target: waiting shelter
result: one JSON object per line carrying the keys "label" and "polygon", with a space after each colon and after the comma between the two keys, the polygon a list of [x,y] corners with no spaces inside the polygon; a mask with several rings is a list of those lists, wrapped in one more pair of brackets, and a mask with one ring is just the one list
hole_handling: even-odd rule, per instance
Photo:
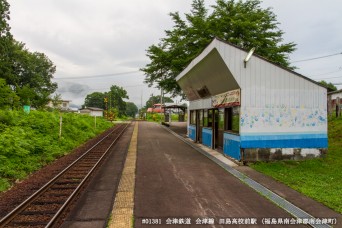
{"label": "waiting shelter", "polygon": [[187,109],[187,105],[185,104],[167,103],[165,103],[164,110],[165,122],[171,122],[171,116],[172,114],[176,114],[178,117],[178,122],[184,122],[185,120],[185,114]]}
{"label": "waiting shelter", "polygon": [[193,141],[201,143],[213,149],[218,149],[228,156],[237,160],[247,161],[289,159],[302,159],[320,156],[326,153],[328,144],[327,133],[327,89],[316,82],[304,76],[275,64],[264,58],[242,49],[234,45],[215,38],[175,79],[186,95],[189,101],[189,113],[188,128],[189,136]]}

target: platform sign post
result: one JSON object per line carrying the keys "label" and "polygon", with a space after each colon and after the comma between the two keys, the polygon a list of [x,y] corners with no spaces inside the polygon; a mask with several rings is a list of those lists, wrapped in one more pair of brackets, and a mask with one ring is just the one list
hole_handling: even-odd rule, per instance
{"label": "platform sign post", "polygon": [[61,140],[62,134],[62,114],[60,114],[60,122],[59,135],[59,140]]}

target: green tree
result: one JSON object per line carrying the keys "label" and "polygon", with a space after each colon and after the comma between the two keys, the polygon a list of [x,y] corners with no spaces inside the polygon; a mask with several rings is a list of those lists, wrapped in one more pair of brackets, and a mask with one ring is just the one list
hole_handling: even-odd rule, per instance
{"label": "green tree", "polygon": [[214,13],[209,17],[209,22],[216,36],[239,46],[247,50],[256,47],[256,53],[284,67],[290,68],[288,54],[293,52],[295,49],[295,43],[284,43],[282,37],[284,32],[278,28],[279,22],[278,24],[276,16],[271,10],[271,8],[263,9],[260,5],[261,1],[259,0],[238,1],[230,0],[217,0],[216,6],[214,6]]}
{"label": "green tree", "polygon": [[89,107],[94,107],[98,108],[105,109],[105,104],[104,100],[106,95],[104,93],[98,92],[94,92],[90,94],[89,94],[86,96],[84,106]]}
{"label": "green tree", "polygon": [[109,109],[109,118],[110,120],[114,120],[118,118],[119,116],[120,118],[119,114],[119,110],[116,108],[113,107]]}
{"label": "green tree", "polygon": [[53,108],[59,108],[62,103],[62,101],[61,94],[57,94],[57,92],[52,98],[51,100]]}
{"label": "green tree", "polygon": [[132,102],[126,102],[126,115],[130,117],[134,118],[135,116],[138,112],[138,107]]}
{"label": "green tree", "polygon": [[7,1],[5,0],[0,0],[0,37],[8,36],[10,35],[9,30],[10,32],[10,28],[8,22],[8,21],[10,18],[9,13],[10,15],[9,6],[9,5]]}
{"label": "green tree", "polygon": [[118,117],[121,117],[125,115],[126,107],[126,102],[122,99],[129,99],[128,94],[127,96],[127,91],[121,87],[120,86],[112,85],[109,92],[105,93],[105,95],[108,99],[108,104],[109,108],[114,108],[118,110]]}
{"label": "green tree", "polygon": [[285,67],[290,67],[287,55],[295,50],[295,43],[284,43],[282,37],[283,33],[277,26],[276,15],[269,9],[261,9],[259,0],[233,1],[235,0],[217,0],[216,5],[212,6],[213,10],[209,16],[204,4],[204,0],[193,0],[191,12],[185,15],[185,19],[182,19],[178,12],[174,13],[169,13],[174,24],[173,29],[165,31],[166,37],[161,39],[160,43],[150,46],[147,50],[147,55],[150,59],[150,63],[141,69],[145,74],[145,82],[150,86],[157,84],[157,87],[162,88],[173,96],[182,95],[181,89],[176,83],[175,78],[211,41],[215,37],[225,40],[248,50],[254,46],[256,49],[256,53],[261,55],[270,60]]}
{"label": "green tree", "polygon": [[0,108],[3,109],[12,108],[16,106],[19,100],[18,96],[16,95],[6,83],[6,82],[4,79],[0,78]]}
{"label": "green tree", "polygon": [[14,46],[16,50],[13,57],[12,70],[10,77],[7,78],[7,83],[12,86],[21,98],[22,100],[26,102],[26,97],[21,97],[19,92],[24,89],[27,93],[29,87],[33,96],[30,96],[31,105],[39,108],[44,106],[48,103],[50,95],[55,92],[57,88],[57,84],[51,81],[56,70],[56,68],[52,62],[45,54],[36,52],[31,52],[26,49],[23,43],[15,42]]}
{"label": "green tree", "polygon": [[[147,101],[145,107],[146,109],[152,107],[153,105],[158,103],[159,104],[161,100],[160,99],[160,95],[154,96],[152,95]],[[174,101],[169,97],[163,97],[163,103],[171,103]]]}
{"label": "green tree", "polygon": [[328,88],[329,91],[336,91],[337,89],[337,87],[333,84],[331,82],[329,83],[323,80],[319,82],[321,84],[327,88]]}
{"label": "green tree", "polygon": [[25,85],[25,86],[17,88],[17,94],[20,98],[20,101],[21,105],[32,105],[32,101],[33,101],[35,97],[35,93],[33,89],[28,86]]}
{"label": "green tree", "polygon": [[10,28],[8,22],[10,18],[9,5],[7,1],[5,0],[0,0],[0,78],[2,78],[6,79],[6,76],[10,74],[11,70],[11,63],[10,55],[12,48],[13,44],[12,46],[13,41],[12,36],[10,33]]}
{"label": "green tree", "polygon": [[56,69],[53,63],[45,54],[37,52],[31,52],[26,48],[24,43],[16,41],[10,33],[10,28],[8,24],[10,11],[8,2],[5,0],[0,0],[0,78],[5,79],[7,84],[15,91],[20,98],[20,103],[23,105],[29,102],[34,106],[39,108],[44,106],[49,102],[49,97],[57,88],[57,84],[50,82]]}

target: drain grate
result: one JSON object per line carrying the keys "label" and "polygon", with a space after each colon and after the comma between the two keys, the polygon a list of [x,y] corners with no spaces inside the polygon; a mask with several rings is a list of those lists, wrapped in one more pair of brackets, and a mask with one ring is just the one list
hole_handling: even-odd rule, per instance
{"label": "drain grate", "polygon": [[[221,161],[215,157],[206,152],[205,151],[189,142],[185,139],[168,128],[163,126],[164,130],[165,129],[190,146],[219,165],[234,176],[262,195],[298,219],[314,219],[316,218],[296,206],[285,199],[276,194],[257,182],[235,169]],[[306,224],[316,228],[330,228],[331,226],[324,224]]]}

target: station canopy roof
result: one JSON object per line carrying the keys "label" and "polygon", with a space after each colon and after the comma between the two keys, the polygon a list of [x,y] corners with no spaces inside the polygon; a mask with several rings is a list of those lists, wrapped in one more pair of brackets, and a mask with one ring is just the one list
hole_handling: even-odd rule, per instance
{"label": "station canopy roof", "polygon": [[186,103],[182,104],[176,103],[165,103],[164,106],[165,104],[165,108],[187,108],[187,104]]}
{"label": "station canopy roof", "polygon": [[240,88],[238,84],[219,53],[215,47],[209,51],[206,49],[186,67],[176,79],[178,83],[184,92],[187,96],[188,100],[192,101],[209,97],[232,90],[238,89]]}
{"label": "station canopy roof", "polygon": [[[207,98],[233,90],[242,89],[241,85],[234,79],[242,75],[233,75],[227,65],[227,61],[233,63],[240,62],[242,67],[245,59],[241,59],[241,55],[245,57],[248,52],[237,46],[215,38],[202,52],[200,55],[193,59],[189,65],[175,78],[177,82],[187,97],[189,101],[192,101]],[[266,59],[256,54],[252,54],[257,58],[262,59],[265,64],[271,64],[278,67],[319,86],[326,88],[326,87],[315,81],[302,75],[281,66],[277,65]],[[234,53],[240,53],[240,55],[235,54],[235,56],[225,52],[225,46],[235,47]],[[235,74],[239,74],[242,72],[235,69]]]}

